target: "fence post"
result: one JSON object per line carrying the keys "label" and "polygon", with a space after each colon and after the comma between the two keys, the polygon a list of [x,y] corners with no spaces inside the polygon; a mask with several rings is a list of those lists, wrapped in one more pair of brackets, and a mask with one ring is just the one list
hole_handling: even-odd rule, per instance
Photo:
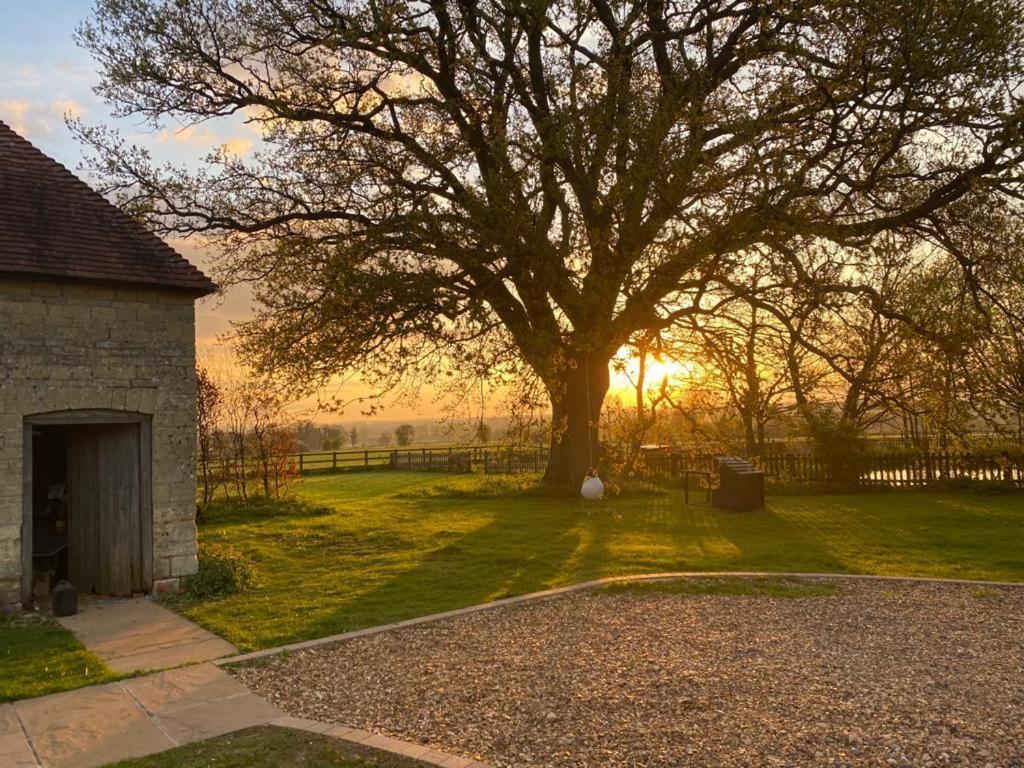
{"label": "fence post", "polygon": [[337,455],[338,455],[336,451],[335,451],[333,452],[332,453],[332,470],[337,470]]}
{"label": "fence post", "polygon": [[301,475],[304,470],[304,454],[300,452],[299,457],[299,472]]}
{"label": "fence post", "polygon": [[368,450],[364,450],[364,468],[368,468],[369,466],[369,452]]}
{"label": "fence post", "polygon": [[488,450],[484,449],[483,452],[483,468],[484,474],[489,474],[489,454]]}

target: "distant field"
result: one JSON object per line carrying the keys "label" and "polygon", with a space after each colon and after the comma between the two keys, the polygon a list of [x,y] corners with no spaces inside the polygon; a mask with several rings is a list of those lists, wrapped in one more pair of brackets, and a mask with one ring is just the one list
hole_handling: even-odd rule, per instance
{"label": "distant field", "polygon": [[259,583],[252,592],[178,608],[244,650],[294,642],[604,576],[664,571],[745,570],[888,574],[1024,581],[1024,555],[1020,542],[1024,500],[1021,495],[993,496],[906,491],[852,495],[771,497],[766,510],[749,513],[721,512],[703,503],[684,504],[678,491],[620,497],[585,507],[574,497],[552,496],[530,487],[531,479],[390,472],[309,476],[296,488],[301,499],[326,508],[319,512],[282,504],[213,505],[200,528],[201,541],[230,544],[252,559]]}

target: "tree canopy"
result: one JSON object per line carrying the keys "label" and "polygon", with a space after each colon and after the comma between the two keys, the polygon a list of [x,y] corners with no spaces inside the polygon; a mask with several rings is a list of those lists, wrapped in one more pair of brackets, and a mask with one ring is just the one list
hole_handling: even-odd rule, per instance
{"label": "tree canopy", "polygon": [[[386,378],[442,358],[459,370],[523,372],[540,379],[552,404],[551,481],[579,480],[592,459],[597,417],[608,386],[608,360],[638,332],[665,329],[686,316],[709,313],[744,283],[736,277],[758,261],[813,293],[848,292],[881,299],[861,269],[874,239],[889,232],[939,243],[969,271],[971,256],[957,247],[974,211],[998,209],[1015,194],[1022,148],[1020,91],[1024,13],[1018,0],[502,0],[431,2],[392,0],[101,0],[78,36],[102,66],[99,90],[121,115],[192,122],[241,114],[262,132],[262,147],[252,158],[215,150],[200,171],[153,166],[147,152],[100,128],[79,127],[112,191],[166,233],[203,234],[223,248],[222,278],[253,281],[261,311],[239,330],[263,367],[313,382],[354,367],[374,369]],[[808,260],[826,246],[842,254],[827,275],[809,269]]]}

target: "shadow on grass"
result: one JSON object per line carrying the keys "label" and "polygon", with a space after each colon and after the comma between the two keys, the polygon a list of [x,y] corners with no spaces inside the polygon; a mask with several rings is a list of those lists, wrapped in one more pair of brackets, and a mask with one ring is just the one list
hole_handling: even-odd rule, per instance
{"label": "shadow on grass", "polygon": [[916,494],[772,498],[765,510],[741,514],[714,510],[704,502],[684,504],[679,490],[651,496],[624,496],[585,506],[576,498],[499,493],[501,484],[474,489],[479,479],[427,477],[393,473],[307,480],[297,491],[313,504],[333,507],[330,515],[246,514],[235,509],[200,529],[204,541],[232,544],[253,559],[260,586],[245,594],[187,607],[183,612],[247,651],[386,623],[605,576],[677,571],[821,572],[951,576],[1013,580],[1024,577],[1017,534],[1021,515],[1014,497],[971,498]]}
{"label": "shadow on grass", "polygon": [[[378,615],[386,622],[454,609],[607,576],[694,570],[790,570],[793,551],[822,571],[844,571],[849,569],[814,538],[799,535],[796,528],[770,511],[742,514],[715,511],[704,505],[682,505],[675,496],[660,495],[637,505],[631,500],[613,500],[601,505],[582,506],[577,500],[520,500],[512,510],[495,512],[485,524],[458,536],[453,541],[424,554],[409,567],[394,571],[375,588],[341,603],[320,622],[321,628],[354,627],[349,620],[356,615]],[[439,499],[429,498],[413,502],[420,516],[439,515],[452,506]],[[785,540],[784,549],[771,543]]]}

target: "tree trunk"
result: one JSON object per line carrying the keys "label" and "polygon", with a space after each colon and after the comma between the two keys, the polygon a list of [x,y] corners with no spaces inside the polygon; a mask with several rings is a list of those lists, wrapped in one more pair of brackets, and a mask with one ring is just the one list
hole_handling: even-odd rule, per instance
{"label": "tree trunk", "polygon": [[610,356],[600,353],[591,353],[589,357],[579,353],[573,366],[567,366],[559,378],[547,384],[552,406],[552,432],[548,465],[544,477],[546,483],[578,488],[591,468],[599,468],[598,424],[602,406],[610,384],[609,370]]}
{"label": "tree trunk", "polygon": [[755,455],[757,451],[756,434],[755,430],[754,417],[749,409],[744,408],[740,414],[744,432],[744,449],[747,458]]}

